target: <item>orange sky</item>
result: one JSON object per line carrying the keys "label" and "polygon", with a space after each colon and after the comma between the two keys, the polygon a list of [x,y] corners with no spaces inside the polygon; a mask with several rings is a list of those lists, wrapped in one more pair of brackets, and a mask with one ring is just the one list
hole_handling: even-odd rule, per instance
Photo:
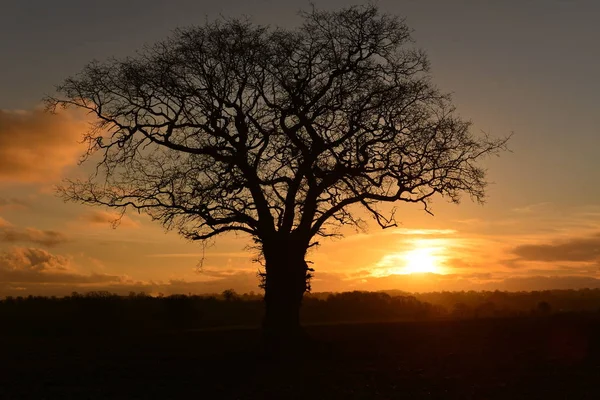
{"label": "orange sky", "polygon": [[[242,292],[258,291],[256,273],[259,266],[252,262],[253,252],[247,249],[248,237],[222,236],[205,248],[201,244],[187,242],[173,233],[168,233],[144,215],[128,212],[116,229],[111,226],[117,215],[114,211],[61,202],[54,194],[53,186],[60,182],[60,177],[82,174],[87,169],[77,166],[77,156],[81,148],[75,138],[82,127],[80,119],[65,115],[51,116],[37,112],[1,112],[0,126],[14,130],[14,134],[3,136],[3,149],[19,160],[26,160],[34,154],[43,154],[36,163],[3,161],[9,166],[0,166],[0,186],[3,190],[0,199],[0,295],[39,294],[66,294],[72,291],[107,290],[124,293],[142,290],[153,293],[218,292],[230,287]],[[347,229],[345,238],[328,240],[308,255],[316,270],[313,286],[315,291],[367,290],[398,289],[410,291],[501,289],[514,290],[598,286],[598,260],[600,256],[600,205],[561,206],[550,202],[505,206],[501,194],[511,189],[510,178],[491,173],[496,183],[491,187],[488,205],[482,206],[465,201],[459,206],[436,199],[433,204],[434,217],[414,205],[400,205],[402,226],[385,230],[372,226],[366,233]],[[498,165],[511,162],[512,153],[489,163]]]}
{"label": "orange sky", "polygon": [[[365,234],[349,230],[344,239],[328,240],[308,255],[316,270],[313,286],[314,291],[399,289],[410,291],[491,289],[526,290],[553,288],[600,287],[600,188],[596,183],[600,178],[598,117],[600,53],[597,44],[599,7],[591,2],[586,7],[570,8],[565,1],[532,1],[522,7],[453,5],[428,0],[421,2],[379,1],[382,10],[407,16],[407,24],[416,29],[415,39],[430,54],[434,80],[445,90],[452,90],[460,114],[473,119],[474,129],[500,136],[514,132],[510,153],[486,161],[491,182],[488,203],[482,207],[465,200],[458,207],[435,198],[432,218],[415,205],[400,205],[400,228],[382,231],[373,226]],[[117,229],[110,227],[115,214],[109,210],[63,203],[54,194],[54,187],[62,178],[87,172],[75,164],[83,148],[77,142],[87,123],[77,115],[63,113],[54,117],[37,110],[40,98],[65,77],[79,70],[87,60],[131,53],[144,42],[161,39],[174,27],[199,21],[189,15],[251,13],[261,22],[291,23],[297,5],[261,5],[249,10],[228,3],[219,8],[203,8],[203,2],[178,0],[179,8],[157,9],[149,0],[146,24],[133,34],[110,15],[96,14],[105,25],[87,22],[88,11],[72,3],[68,11],[81,17],[74,24],[85,25],[87,36],[77,38],[62,33],[60,15],[39,21],[24,8],[0,12],[0,36],[19,38],[20,43],[0,43],[4,61],[0,68],[0,190],[0,296],[27,294],[65,294],[75,290],[145,291],[155,293],[217,292],[230,287],[242,292],[257,291],[256,271],[246,237],[223,236],[205,249],[197,243],[189,243],[137,214],[127,214]],[[6,18],[16,14],[23,16],[19,25]],[[324,1],[323,7],[336,8],[337,1]],[[421,270],[434,273],[411,275],[406,272]],[[115,27],[107,34],[105,24]],[[202,269],[197,267],[204,254]]]}

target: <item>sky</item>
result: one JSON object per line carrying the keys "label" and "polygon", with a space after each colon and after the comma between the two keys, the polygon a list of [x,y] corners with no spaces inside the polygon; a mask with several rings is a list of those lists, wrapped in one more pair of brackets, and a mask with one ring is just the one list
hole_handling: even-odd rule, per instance
{"label": "sky", "polygon": [[[399,289],[409,291],[459,290],[529,290],[600,287],[600,137],[600,89],[599,2],[592,0],[513,0],[489,2],[458,0],[376,1],[381,11],[405,17],[418,46],[428,51],[434,82],[444,91],[451,92],[459,114],[473,121],[473,130],[500,137],[513,133],[509,153],[484,161],[491,183],[486,204],[482,206],[465,199],[459,206],[435,198],[431,217],[416,205],[400,205],[399,228],[382,230],[372,226],[365,232],[349,231],[345,238],[325,241],[307,256],[316,270],[312,288],[316,291]],[[222,16],[247,16],[257,23],[292,27],[299,22],[297,11],[310,5],[299,1],[106,0],[95,2],[68,0],[3,0],[0,5],[0,246],[0,296],[32,294],[61,295],[74,291],[107,290],[120,293],[133,291],[164,294],[218,292],[231,287],[240,292],[258,291],[255,265],[247,236],[222,236],[208,246],[188,242],[139,214],[128,212],[115,230],[111,223],[116,217],[115,211],[61,202],[54,189],[65,178],[78,175],[77,161],[83,150],[78,142],[88,123],[76,113],[46,114],[40,108],[41,99],[65,78],[78,72],[89,61],[132,55],[143,46],[165,38],[177,27],[193,25]],[[317,7],[332,10],[359,2],[317,0]]]}

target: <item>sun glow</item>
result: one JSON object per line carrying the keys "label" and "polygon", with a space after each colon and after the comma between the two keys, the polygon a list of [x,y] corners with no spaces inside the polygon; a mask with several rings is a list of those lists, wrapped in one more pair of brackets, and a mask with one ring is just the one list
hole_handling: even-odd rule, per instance
{"label": "sun glow", "polygon": [[410,274],[415,273],[443,273],[442,268],[439,264],[441,263],[438,256],[436,254],[436,248],[417,248],[404,254],[405,264],[404,268],[402,269],[402,273],[406,273]]}
{"label": "sun glow", "polygon": [[427,273],[442,274],[446,274],[446,269],[445,265],[447,248],[443,239],[431,239],[427,240],[417,240],[413,241],[413,248],[400,252],[393,253],[385,255],[376,266],[373,272],[373,276],[384,276],[396,274],[423,274]]}

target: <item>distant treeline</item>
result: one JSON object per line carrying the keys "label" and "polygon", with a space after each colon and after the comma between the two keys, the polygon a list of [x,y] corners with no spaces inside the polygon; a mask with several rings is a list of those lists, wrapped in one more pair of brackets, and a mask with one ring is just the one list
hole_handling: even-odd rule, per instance
{"label": "distant treeline", "polygon": [[509,315],[521,315],[531,313],[555,313],[578,312],[600,312],[600,289],[579,289],[577,290],[553,290],[522,292],[487,291],[479,292],[474,291],[452,292],[436,292],[415,294],[416,298],[421,301],[442,306],[453,314],[465,315],[471,317],[485,317]]}
{"label": "distant treeline", "polygon": [[[150,296],[142,292],[123,296],[107,292],[74,293],[65,297],[8,297],[0,301],[1,332],[6,334],[33,333],[43,334],[56,333],[64,334],[122,332],[153,330],[169,330],[205,328],[229,326],[259,326],[263,313],[262,295],[256,294],[238,294],[231,289],[217,295],[190,295]],[[369,321],[423,320],[447,318],[486,318],[543,315],[554,313],[583,312],[600,313],[600,289],[583,289],[579,290],[559,290],[532,292],[444,292],[409,294],[395,291],[387,292],[364,292],[322,293],[308,294],[305,298],[302,309],[302,319],[304,324]]]}

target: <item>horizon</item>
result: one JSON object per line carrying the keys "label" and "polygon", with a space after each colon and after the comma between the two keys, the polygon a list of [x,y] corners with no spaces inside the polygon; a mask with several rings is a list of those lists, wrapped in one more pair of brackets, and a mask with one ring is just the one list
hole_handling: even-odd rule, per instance
{"label": "horizon", "polygon": [[[514,134],[509,143],[511,151],[484,161],[490,180],[486,205],[480,206],[465,196],[459,206],[436,197],[432,204],[433,217],[419,205],[399,204],[399,226],[383,230],[371,221],[365,233],[342,227],[343,239],[325,239],[306,256],[314,269],[313,293],[354,291],[404,291],[410,293],[481,290],[522,291],[600,289],[600,186],[594,184],[600,179],[600,135],[596,122],[600,82],[595,77],[600,61],[595,39],[599,33],[600,4],[537,0],[522,4],[455,4],[431,0],[419,2],[379,1],[380,12],[405,17],[418,46],[426,51],[431,62],[433,82],[445,92],[452,92],[458,114],[473,121],[472,132],[485,132],[496,138]],[[143,22],[134,31],[126,21],[137,5],[108,0],[100,7],[64,0],[51,4],[33,1],[33,8],[16,1],[2,7],[7,10],[0,17],[0,36],[13,38],[0,44],[6,60],[0,67],[0,204],[0,297],[36,295],[49,296],[91,291],[203,294],[232,289],[239,293],[260,292],[256,256],[248,236],[223,235],[207,246],[189,242],[142,214],[128,211],[112,229],[120,215],[113,210],[61,202],[54,189],[64,179],[84,176],[93,170],[93,165],[78,166],[77,161],[86,149],[78,141],[88,128],[89,118],[71,110],[52,115],[41,110],[41,99],[59,83],[78,72],[90,61],[127,57],[146,45],[166,38],[174,28],[203,23],[205,17],[248,15],[253,22],[292,28],[299,22],[296,11],[309,5],[262,2],[255,6],[236,0],[217,5],[191,0],[174,0],[169,8],[158,0],[144,1]],[[317,2],[317,6],[330,11],[346,3],[337,0]],[[112,15],[111,4],[123,5],[123,13]]]}
{"label": "horizon", "polygon": [[[392,297],[401,297],[424,296],[442,294],[467,294],[471,293],[480,294],[485,294],[502,293],[512,295],[522,294],[547,293],[578,292],[595,292],[600,291],[600,287],[594,288],[585,287],[583,288],[545,289],[535,290],[503,290],[495,289],[463,290],[449,291],[445,290],[433,291],[412,292],[396,289],[360,290],[307,292],[305,296],[317,298],[327,295],[336,295],[354,293],[373,293],[386,294]],[[239,292],[234,289],[225,289],[224,291],[218,292],[186,293],[175,293],[167,294],[160,292],[147,293],[143,291],[139,292],[131,291],[127,293],[121,292],[99,291],[94,290],[86,291],[76,291],[59,295],[39,295],[31,294],[19,296],[7,295],[9,296],[0,297],[0,301],[17,299],[40,298],[49,299],[51,298],[62,299],[73,297],[85,297],[99,295],[107,295],[121,297],[125,298],[135,296],[139,296],[155,298],[162,298],[171,296],[176,297],[200,297],[204,298],[217,297],[223,297],[226,293],[230,293],[241,298],[247,297],[252,299],[263,298],[262,290],[245,292]]]}

